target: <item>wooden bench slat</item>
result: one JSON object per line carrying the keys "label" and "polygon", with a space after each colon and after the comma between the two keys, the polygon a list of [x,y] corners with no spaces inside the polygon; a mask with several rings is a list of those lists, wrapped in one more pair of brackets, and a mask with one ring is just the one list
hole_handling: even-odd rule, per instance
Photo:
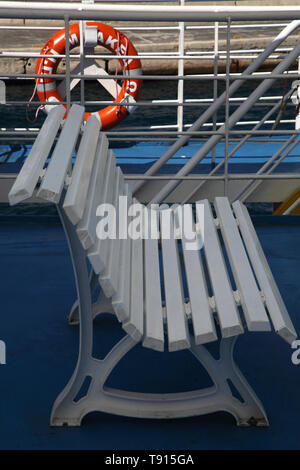
{"label": "wooden bench slat", "polygon": [[233,202],[233,208],[238,221],[240,230],[252,264],[260,287],[265,297],[267,308],[275,329],[287,342],[291,343],[297,338],[297,334],[294,328],[279,291],[255,230],[250,217],[246,208],[240,201]]}
{"label": "wooden bench slat", "polygon": [[[127,234],[127,237],[122,241],[122,245],[120,261],[120,281],[118,290],[117,295],[113,296],[112,300],[112,304],[118,318],[122,323],[128,321],[130,312],[130,300],[131,278],[130,268],[131,264],[131,246],[132,242],[131,238]],[[129,193],[128,198],[127,214],[128,214],[128,210],[132,203],[132,195],[133,194]],[[128,215],[127,219],[129,224],[130,220]]]}
{"label": "wooden bench slat", "polygon": [[[145,300],[145,310],[146,314],[145,319],[145,337],[143,341],[143,346],[159,351],[164,351],[164,338],[163,315],[160,276],[158,239],[150,238],[150,225],[151,211],[147,209],[148,233],[149,238],[144,239],[144,270]],[[158,213],[153,211],[152,213],[158,228]]]}
{"label": "wooden bench slat", "polygon": [[8,198],[11,205],[16,204],[31,197],[33,193],[47,158],[49,154],[55,138],[62,121],[65,111],[64,106],[60,105],[53,108],[48,115],[33,145],[27,158],[24,163],[20,172],[17,177],[15,182],[8,195]]}
{"label": "wooden bench slat", "polygon": [[100,134],[96,151],[95,163],[92,170],[92,175],[90,180],[86,202],[83,216],[76,229],[77,234],[83,246],[87,251],[96,241],[96,225],[97,223],[96,210],[101,201],[104,200],[104,195],[105,181],[108,170],[107,160],[110,160],[110,155],[108,149],[108,140],[104,134]]}
{"label": "wooden bench slat", "polygon": [[[144,271],[143,266],[143,238],[141,237],[135,240],[132,240],[131,245],[131,290],[130,313],[128,321],[123,324],[124,330],[129,334],[138,342],[143,336],[144,324],[144,309],[143,274]],[[138,201],[134,199],[133,202],[138,205]],[[141,226],[141,230],[143,230],[143,220]]]}
{"label": "wooden bench slat", "polygon": [[[91,214],[91,218],[95,227],[93,230],[96,235],[96,227],[99,220],[96,216],[96,211],[99,204],[102,203],[111,204],[113,200],[114,181],[117,173],[116,170],[115,158],[111,150],[108,153],[107,165],[107,169],[104,184],[104,189],[103,194],[100,200],[96,203],[94,202],[95,208],[94,213]],[[89,248],[88,253],[88,257],[91,263],[96,274],[100,274],[104,270],[107,265],[108,252],[109,246],[109,239],[101,239],[97,236],[96,236],[95,243]],[[89,229],[88,233],[91,234],[90,229]]]}
{"label": "wooden bench slat", "polygon": [[93,116],[89,116],[86,123],[76,158],[72,173],[72,179],[67,191],[63,206],[63,208],[71,221],[75,225],[80,221],[83,215],[93,166],[97,145],[100,128],[100,122]]}
{"label": "wooden bench slat", "polygon": [[[111,281],[112,273],[112,266],[113,256],[116,246],[118,239],[118,234],[116,234],[117,238],[113,239],[103,240],[101,250],[103,250],[103,244],[106,244],[108,253],[107,258],[107,262],[104,269],[99,276],[99,282],[104,292],[107,297],[111,297],[115,294],[117,290],[117,286],[113,286]],[[120,194],[121,182],[121,175],[122,173],[119,167],[116,170],[116,177],[114,182],[113,201],[113,205],[115,209],[118,203],[118,199]]]}
{"label": "wooden bench slat", "polygon": [[[126,228],[126,234],[124,230],[124,232],[119,240],[119,254],[117,278],[117,286],[116,293],[112,297],[112,304],[118,319],[120,322],[125,320],[122,309],[119,313],[119,305],[121,301],[121,290],[124,282],[124,278],[126,274],[124,267],[126,262],[126,238],[128,235],[128,231]],[[127,229],[128,219],[128,211],[129,199],[131,195],[131,192],[128,184],[125,183],[125,188],[124,192],[126,197],[125,203],[122,207],[122,211],[119,216],[122,220],[121,222]]]}
{"label": "wooden bench slat", "polygon": [[236,221],[232,213],[228,198],[222,197],[217,197],[214,204],[218,218],[220,222],[220,227],[235,281],[236,286],[238,290],[243,310],[249,331],[271,331],[270,323],[259,291],[244,247],[239,232]]}
{"label": "wooden bench slat", "polygon": [[166,305],[169,351],[174,351],[190,347],[190,341],[184,303],[184,299],[181,272],[181,266],[179,258],[177,241],[174,235],[174,212],[170,209],[160,211],[160,223],[163,269]]}
{"label": "wooden bench slat", "polygon": [[201,234],[204,241],[204,250],[213,291],[222,334],[223,337],[229,337],[243,333],[243,327],[237,309],[227,271],[220,244],[211,209],[208,200],[204,200],[196,203],[196,211],[198,220],[201,221],[200,204],[203,204],[204,214],[204,227],[200,227],[205,231]]}
{"label": "wooden bench slat", "polygon": [[180,215],[177,210],[177,214],[178,226],[181,232],[182,248],[190,302],[195,340],[196,344],[207,343],[218,339],[212,313],[208,298],[208,292],[200,253],[199,249],[190,249],[192,244],[197,243],[197,235],[192,239],[187,239],[183,224],[189,224],[188,226],[196,235],[196,229],[193,214],[193,209],[191,203],[184,205],[184,214]]}
{"label": "wooden bench slat", "polygon": [[58,203],[60,199],[66,176],[80,131],[84,116],[84,107],[74,104],[71,108],[57,143],[40,188],[37,194],[40,198],[53,202]]}
{"label": "wooden bench slat", "polygon": [[[112,255],[112,260],[110,269],[111,283],[112,288],[114,291],[113,295],[117,294],[118,290],[119,282],[119,265],[120,261],[121,245],[123,241],[119,236],[115,241],[113,250]],[[130,191],[129,185],[125,183],[124,179],[123,174],[121,174],[120,195],[122,197],[128,198]],[[123,203],[127,210],[127,204],[128,203],[124,204],[125,198],[122,201],[122,206],[120,206],[120,200],[118,201],[117,210],[117,229],[119,234],[121,220],[119,219],[123,216],[119,212],[123,210]]]}

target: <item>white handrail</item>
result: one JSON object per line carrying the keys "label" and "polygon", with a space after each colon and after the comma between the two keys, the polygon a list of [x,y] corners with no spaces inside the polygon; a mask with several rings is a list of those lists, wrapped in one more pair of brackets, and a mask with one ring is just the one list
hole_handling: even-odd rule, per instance
{"label": "white handrail", "polygon": [[[231,96],[232,90],[236,91],[239,85],[249,79],[261,80],[265,78],[272,79],[298,78],[298,71],[282,69],[280,74],[263,71],[257,72],[258,65],[267,64],[266,59],[274,59],[277,63],[293,50],[294,43],[299,43],[294,34],[289,42],[279,46],[300,24],[300,6],[290,7],[253,7],[183,6],[184,0],[180,0],[182,6],[164,5],[134,5],[110,3],[84,4],[70,2],[66,3],[48,2],[0,2],[0,18],[58,19],[64,21],[64,27],[60,21],[56,27],[33,22],[27,25],[1,24],[0,30],[35,30],[53,31],[65,27],[68,32],[70,20],[91,19],[101,21],[111,20],[124,21],[119,28],[123,31],[136,32],[149,32],[147,48],[137,47],[140,59],[160,63],[171,61],[174,72],[174,64],[180,65],[173,76],[167,68],[152,75],[152,64],[145,70],[144,80],[164,80],[167,89],[169,80],[174,81],[166,97],[174,99],[140,99],[136,105],[147,112],[151,106],[159,106],[167,120],[150,120],[143,125],[136,120],[128,122],[128,126],[107,133],[110,139],[124,141],[176,141],[176,147],[180,148],[183,141],[206,141],[214,136],[225,143],[225,157],[224,174],[218,177],[227,183],[231,178],[228,169],[228,162],[233,150],[228,151],[228,142],[239,140],[240,147],[249,140],[266,136],[278,137],[277,141],[285,142],[292,135],[296,135],[291,114],[283,115],[286,105],[291,109],[292,103],[283,102],[279,89],[272,92],[272,96],[257,96],[253,104],[261,113],[257,115],[240,116],[232,129],[224,125],[224,107],[229,111],[225,116],[226,123],[240,104],[243,110],[248,99],[246,90],[237,96]],[[86,50],[83,54],[69,54],[69,50],[57,57],[66,59],[66,75],[62,73],[52,76],[60,79],[67,76],[70,84],[73,77],[70,65],[73,61],[95,59],[101,60],[135,58],[131,55],[112,55],[108,52],[101,54]],[[0,58],[13,57],[26,58],[26,69],[15,74],[7,73],[7,79],[37,79],[32,70],[33,61],[28,58],[46,57],[38,53],[27,50],[23,47],[22,51],[0,51]],[[259,43],[255,49],[244,37],[244,43],[235,40],[234,34],[240,28],[247,29],[245,36],[249,36],[249,32],[266,29],[269,45],[264,48]],[[29,140],[34,140],[37,129],[21,127],[12,129],[0,128],[1,140],[21,142],[20,134],[24,135],[23,143]],[[185,98],[184,94],[194,80],[201,84],[206,80],[213,88],[212,93]],[[174,143],[146,173],[144,181],[159,178],[155,171],[165,163],[174,152]],[[99,107],[117,103],[106,100],[89,100],[84,97],[84,84],[81,88],[80,103],[88,106]],[[170,178],[174,183],[158,193],[159,198],[171,188],[171,193],[180,182],[190,178],[188,165],[187,174],[183,173]],[[196,128],[187,110],[194,110],[197,104],[199,108],[201,126]],[[214,67],[213,73],[201,74],[203,60]],[[217,150],[216,144],[206,156],[212,164],[220,162],[212,153]],[[280,127],[275,131],[269,127],[279,122],[273,109],[280,110]],[[7,107],[23,105],[27,102],[9,100]],[[228,65],[231,59],[236,61],[235,73],[230,71]],[[220,95],[225,82],[229,91],[221,99]],[[220,30],[228,32],[225,46],[223,37],[218,35]],[[204,39],[208,47],[203,52],[199,43]],[[189,61],[199,64],[199,68],[189,69]],[[96,77],[90,74],[85,74],[83,82]],[[143,177],[134,187],[143,187]],[[184,24],[184,21],[193,21],[201,24]],[[267,17],[269,23],[258,24],[258,20],[265,21]],[[71,105],[70,93],[65,103]],[[139,25],[132,25],[132,21],[141,21]],[[167,25],[158,26],[161,21],[166,21]],[[277,28],[285,27],[279,35]],[[292,19],[296,20],[287,24],[285,20]],[[46,104],[37,101],[34,106]],[[238,59],[248,60],[238,64]],[[224,58],[227,66],[224,74]],[[242,49],[243,43],[249,49]],[[233,40],[230,42],[231,28]],[[224,184],[226,192],[229,184]],[[81,74],[78,78],[83,78],[82,68]],[[206,20],[212,23],[203,24]],[[248,20],[248,24],[240,23]],[[156,20],[157,24],[149,23]],[[233,23],[237,19],[241,21]]]}
{"label": "white handrail", "polygon": [[58,9],[56,2],[27,2],[24,6],[24,2],[6,1],[0,3],[0,17],[5,18],[43,18],[60,19],[67,15],[73,19],[96,19],[101,17],[102,20],[135,21],[143,21],[147,16],[147,21],[157,21],[161,22],[168,21],[185,21],[189,22],[200,21],[227,21],[228,17],[234,20],[265,20],[267,17],[269,21],[278,20],[292,20],[300,18],[300,5],[288,6],[242,6],[187,6],[151,5],[93,4],[82,4],[61,2]]}

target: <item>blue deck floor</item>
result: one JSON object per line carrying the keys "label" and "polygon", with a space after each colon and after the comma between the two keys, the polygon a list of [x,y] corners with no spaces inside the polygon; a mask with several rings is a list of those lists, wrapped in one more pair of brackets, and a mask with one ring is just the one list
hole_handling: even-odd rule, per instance
{"label": "blue deck floor", "polygon": [[[66,315],[76,296],[71,264],[64,235],[57,217],[0,217],[0,254],[1,304],[0,337],[7,344],[7,365],[0,365],[0,449],[299,449],[300,385],[300,367],[291,363],[292,348],[274,333],[247,333],[238,340],[236,351],[239,365],[265,406],[271,424],[270,428],[238,428],[230,414],[220,413],[187,419],[161,421],[132,419],[99,413],[88,415],[80,428],[50,428],[48,423],[52,404],[72,373],[76,360],[79,328],[67,326]],[[163,354],[137,347],[123,361],[110,379],[110,385],[141,391],[177,391],[197,388],[207,384],[206,376],[188,352]],[[279,224],[256,224],[257,231],[281,292],[297,330],[300,331],[299,305],[300,301],[300,252],[299,248],[300,224],[285,225]],[[111,317],[107,316],[96,322],[95,348],[98,355],[104,354],[123,334],[120,325]]]}

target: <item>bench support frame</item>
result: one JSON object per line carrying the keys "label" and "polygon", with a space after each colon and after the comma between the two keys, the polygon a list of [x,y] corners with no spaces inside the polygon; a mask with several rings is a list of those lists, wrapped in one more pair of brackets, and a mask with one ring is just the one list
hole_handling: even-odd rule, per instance
{"label": "bench support frame", "polygon": [[[78,296],[78,301],[74,303],[69,318],[71,324],[80,323],[80,344],[78,361],[74,372],[69,382],[57,398],[53,406],[51,417],[51,426],[79,426],[84,416],[93,411],[98,411],[131,417],[148,418],[180,418],[205,414],[220,411],[227,411],[234,416],[238,425],[243,426],[255,425],[260,426],[268,426],[268,420],[262,405],[258,398],[234,362],[233,353],[236,337],[220,339],[220,356],[217,360],[211,355],[206,347],[192,342],[190,350],[210,375],[214,385],[208,388],[189,392],[161,394],[148,394],[124,391],[105,387],[106,380],[116,365],[137,343],[128,335],[121,339],[111,350],[103,360],[99,360],[92,357],[93,335],[93,318],[103,312],[112,312],[111,306],[108,300],[101,293],[96,303],[92,307],[91,294],[95,287],[97,278],[93,273],[89,277],[86,260],[86,256],[73,226],[58,204],[58,210],[67,238],[72,259]],[[76,402],[74,401],[81,389],[86,377],[92,378],[86,394]],[[243,401],[234,396],[231,389],[232,383]]]}

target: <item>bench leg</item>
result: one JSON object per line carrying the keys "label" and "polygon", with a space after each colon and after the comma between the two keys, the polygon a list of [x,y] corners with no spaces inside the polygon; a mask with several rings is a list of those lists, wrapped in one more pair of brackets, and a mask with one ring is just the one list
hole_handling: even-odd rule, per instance
{"label": "bench leg", "polygon": [[[104,294],[102,289],[99,294],[98,299],[92,305],[92,315],[94,320],[97,315],[103,313],[108,313],[115,314],[112,307],[111,302]],[[70,325],[79,325],[79,303],[77,299],[74,303],[71,309],[68,317],[68,321]],[[90,284],[91,296],[98,286],[99,286],[98,277],[92,269],[90,276]],[[94,285],[95,282],[97,285]]]}
{"label": "bench leg", "polygon": [[[55,402],[51,417],[51,425],[56,426],[68,425],[73,426],[79,426],[84,416],[93,411],[98,411],[131,417],[142,418],[170,419],[201,415],[221,411],[231,412],[239,426],[267,426],[268,422],[265,412],[259,400],[233,361],[232,354],[235,339],[226,339],[221,342],[220,360],[215,360],[204,346],[192,346],[191,351],[209,373],[214,383],[214,386],[204,389],[181,393],[153,394],[130,392],[105,387],[105,381],[115,366],[137,343],[128,335],[119,341],[102,361],[90,357],[88,361],[82,361],[78,365],[70,383]],[[87,376],[91,379],[88,389],[77,402],[76,398]],[[243,401],[241,401],[233,395],[227,380],[231,380]]]}
{"label": "bench leg", "polygon": [[[51,426],[79,426],[84,416],[93,411],[99,411],[119,415],[140,418],[170,419],[201,415],[221,411],[231,412],[239,426],[267,426],[268,422],[265,412],[259,400],[233,361],[232,355],[235,339],[226,339],[221,341],[219,360],[214,359],[205,347],[192,345],[191,351],[208,372],[215,384],[211,387],[195,391],[179,393],[157,394],[138,393],[112,389],[105,386],[106,380],[119,361],[137,344],[128,334],[118,342],[103,360],[81,356],[73,376],[64,391],[59,395],[52,410],[51,421]],[[76,399],[87,377],[91,379],[88,388],[77,401]],[[233,396],[228,380],[234,385],[242,400]]]}
{"label": "bench leg", "polygon": [[[68,241],[72,258],[78,297],[80,321],[80,344],[78,360],[75,370],[69,382],[57,398],[53,406],[51,417],[51,425],[56,426],[68,425],[73,426],[79,426],[84,416],[93,411],[100,411],[125,416],[145,418],[177,418],[200,415],[220,411],[227,411],[235,417],[238,425],[247,426],[253,425],[264,426],[268,425],[267,417],[259,400],[233,361],[233,351],[236,337],[220,340],[220,358],[216,361],[204,345],[196,345],[192,342],[190,351],[195,356],[208,372],[214,384],[212,387],[189,392],[161,394],[149,394],[110,389],[105,386],[106,379],[117,364],[137,343],[128,335],[121,339],[112,349],[102,361],[92,357],[93,328],[93,319],[90,284],[86,261],[85,253],[78,239],[74,228],[62,211],[58,208]],[[233,385],[241,399],[234,396],[232,389]],[[91,380],[86,391],[83,386],[89,378]]]}
{"label": "bench leg", "polygon": [[227,411],[235,417],[236,421],[239,426],[268,426],[268,420],[262,404],[257,396],[237,366],[233,358],[234,346],[238,336],[236,336],[220,340],[220,355],[218,360],[214,359],[205,346],[193,344],[191,350],[193,354],[205,368],[209,374],[215,385],[215,394],[211,398],[221,410]]}
{"label": "bench leg", "polygon": [[[78,325],[79,323],[79,303],[78,298],[77,298],[72,306],[68,317],[68,321],[70,325]],[[98,285],[98,280],[97,276],[93,270],[94,269],[91,269],[89,277],[89,281],[91,296],[92,296]],[[70,247],[70,251],[74,248]],[[73,254],[70,255],[73,257]]]}

